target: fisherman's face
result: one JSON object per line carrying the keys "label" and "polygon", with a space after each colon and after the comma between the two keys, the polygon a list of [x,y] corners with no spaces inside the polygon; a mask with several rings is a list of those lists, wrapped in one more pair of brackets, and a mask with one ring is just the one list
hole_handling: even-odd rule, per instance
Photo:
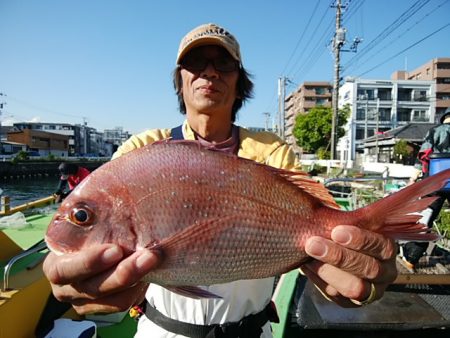
{"label": "fisherman's face", "polygon": [[198,113],[211,115],[222,114],[226,114],[231,118],[232,107],[237,97],[238,64],[223,47],[212,46],[201,46],[190,51],[181,61],[182,94],[186,108],[187,114]]}

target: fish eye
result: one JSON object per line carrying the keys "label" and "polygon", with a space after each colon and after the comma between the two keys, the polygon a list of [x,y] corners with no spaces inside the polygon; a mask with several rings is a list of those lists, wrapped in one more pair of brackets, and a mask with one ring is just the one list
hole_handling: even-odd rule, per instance
{"label": "fish eye", "polygon": [[70,220],[74,223],[81,226],[87,226],[92,224],[94,219],[94,215],[92,211],[88,207],[84,206],[82,207],[77,207],[73,208],[70,214]]}

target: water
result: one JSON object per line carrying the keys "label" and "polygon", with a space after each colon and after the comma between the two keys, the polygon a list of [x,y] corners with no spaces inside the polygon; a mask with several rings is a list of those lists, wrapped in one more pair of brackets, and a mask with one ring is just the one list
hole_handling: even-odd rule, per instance
{"label": "water", "polygon": [[0,189],[3,190],[2,196],[10,196],[10,204],[12,207],[43,198],[52,195],[56,191],[59,180],[58,175],[53,177],[36,177],[8,180],[0,180]]}

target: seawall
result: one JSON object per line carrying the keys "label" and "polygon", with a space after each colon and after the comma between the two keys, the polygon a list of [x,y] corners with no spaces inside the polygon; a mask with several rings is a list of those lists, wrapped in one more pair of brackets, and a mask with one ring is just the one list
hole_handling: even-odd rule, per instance
{"label": "seawall", "polygon": [[[46,176],[54,175],[58,175],[58,167],[61,161],[27,161],[15,163],[8,162],[0,162],[0,181],[4,180],[20,178],[20,177],[35,176],[43,175]],[[78,165],[86,168],[92,172],[103,164],[107,162],[107,160],[100,161],[73,161]]]}

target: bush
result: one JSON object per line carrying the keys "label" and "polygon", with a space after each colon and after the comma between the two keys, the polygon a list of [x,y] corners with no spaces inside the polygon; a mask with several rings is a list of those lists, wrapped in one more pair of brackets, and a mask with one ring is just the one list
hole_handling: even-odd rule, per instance
{"label": "bush", "polygon": [[444,209],[442,209],[436,221],[436,226],[439,230],[440,234],[444,236],[445,237],[450,238],[450,212],[449,212]]}
{"label": "bush", "polygon": [[16,163],[20,161],[25,161],[29,159],[29,157],[28,153],[25,151],[22,150],[17,153],[17,154],[13,159],[13,163]]}

